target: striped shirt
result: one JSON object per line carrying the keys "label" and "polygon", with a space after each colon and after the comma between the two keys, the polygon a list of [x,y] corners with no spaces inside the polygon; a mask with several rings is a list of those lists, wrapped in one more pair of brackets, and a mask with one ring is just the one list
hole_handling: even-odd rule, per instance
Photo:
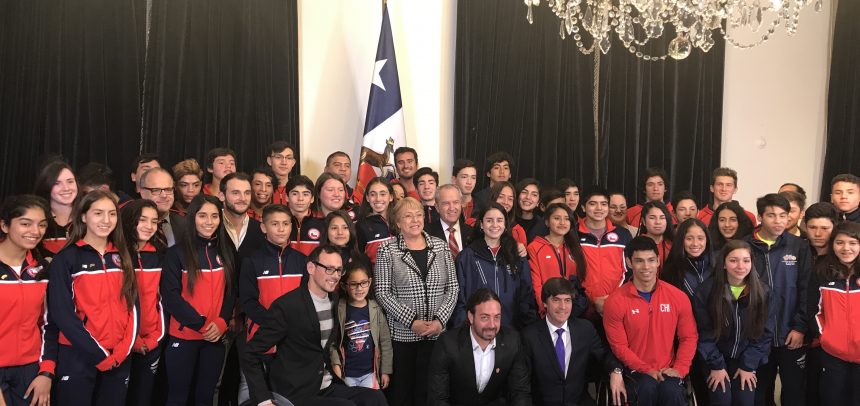
{"label": "striped shirt", "polygon": [[[311,296],[319,321],[321,337],[321,346],[327,354],[326,345],[333,328],[333,323],[332,304],[328,296],[321,298],[317,297],[315,294],[311,293]],[[320,390],[327,388],[332,383],[332,378],[328,370],[325,370]]]}

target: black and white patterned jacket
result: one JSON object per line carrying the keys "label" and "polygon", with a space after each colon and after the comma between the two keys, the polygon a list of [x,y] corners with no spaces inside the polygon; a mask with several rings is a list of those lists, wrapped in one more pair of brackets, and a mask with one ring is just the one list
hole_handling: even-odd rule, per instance
{"label": "black and white patterned jacket", "polygon": [[426,281],[422,276],[402,236],[383,243],[378,250],[374,276],[376,300],[386,312],[393,341],[415,342],[427,339],[419,336],[410,329],[414,320],[439,320],[444,328],[453,312],[459,288],[454,263],[447,242],[423,232],[428,248],[428,271]]}

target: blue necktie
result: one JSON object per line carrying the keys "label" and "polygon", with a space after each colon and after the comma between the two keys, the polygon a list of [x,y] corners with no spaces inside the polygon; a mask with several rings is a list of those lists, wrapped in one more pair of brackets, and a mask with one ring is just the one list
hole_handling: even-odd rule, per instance
{"label": "blue necktie", "polygon": [[565,330],[562,327],[554,331],[557,335],[557,338],[555,342],[555,350],[558,362],[564,376],[565,373],[565,349],[564,342],[562,336]]}

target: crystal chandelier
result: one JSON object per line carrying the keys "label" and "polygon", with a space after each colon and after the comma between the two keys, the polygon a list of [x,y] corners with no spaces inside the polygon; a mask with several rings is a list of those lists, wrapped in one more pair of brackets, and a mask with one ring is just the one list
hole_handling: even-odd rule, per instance
{"label": "crystal chandelier", "polygon": [[[797,30],[801,10],[811,2],[816,12],[822,10],[822,0],[547,0],[548,5],[560,20],[559,33],[561,37],[572,36],[582,54],[590,54],[599,48],[604,55],[608,52],[612,44],[611,37],[613,32],[630,53],[649,61],[665,60],[667,56],[680,60],[690,55],[693,46],[707,52],[715,45],[714,35],[721,35],[729,44],[742,49],[751,48],[767,41],[780,25],[784,25],[786,32],[792,36]],[[654,55],[643,52],[643,48],[650,40],[662,37],[667,26],[673,26],[676,36],[669,44],[665,54]],[[750,42],[740,41],[729,34],[729,29],[734,33],[746,30],[757,38]],[[540,5],[540,0],[523,0],[528,7],[527,20],[533,24],[532,8]],[[590,46],[586,43],[585,36],[590,36]]]}

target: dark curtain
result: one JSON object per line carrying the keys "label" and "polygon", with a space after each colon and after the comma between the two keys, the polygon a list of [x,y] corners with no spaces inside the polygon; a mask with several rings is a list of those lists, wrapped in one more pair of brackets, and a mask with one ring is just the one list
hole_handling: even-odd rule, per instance
{"label": "dark curtain", "polygon": [[[601,56],[600,73],[599,123],[600,131],[599,153],[596,157],[592,109],[594,55],[581,55],[572,37],[560,40],[558,20],[545,5],[534,8],[534,25],[529,25],[525,18],[526,8],[521,2],[476,0],[458,3],[455,115],[455,156],[476,159],[481,166],[485,157],[497,150],[510,151],[514,158],[514,178],[535,177],[549,184],[568,176],[584,187],[596,184],[626,193],[631,204],[641,200],[641,175],[647,167],[664,167],[669,175],[668,192],[690,190],[703,202],[709,199],[708,187],[711,170],[720,164],[724,47],[720,42],[706,55],[696,49],[686,60],[654,62],[640,60],[626,51],[616,39],[609,54]],[[667,28],[666,40],[647,49],[656,53],[675,35]],[[600,171],[595,173],[595,159]]]}
{"label": "dark curtain", "polygon": [[147,48],[147,0],[97,0],[79,1],[57,0],[0,0],[0,138],[0,196],[31,190],[40,155],[60,154],[75,168],[92,161],[110,165],[121,188],[130,189],[129,164],[140,151],[158,152],[165,167],[190,156],[204,164],[206,150],[220,145],[236,150],[239,169],[250,169],[263,162],[268,144],[279,138],[298,145],[297,5],[295,1],[185,0],[152,0]]}
{"label": "dark curtain", "polygon": [[860,16],[860,2],[847,0],[838,1],[832,49],[828,97],[827,136],[821,194],[821,201],[830,201],[831,181],[832,177],[841,173],[851,173],[860,175],[860,137],[860,71],[857,67],[860,62],[860,25],[856,24]]}

